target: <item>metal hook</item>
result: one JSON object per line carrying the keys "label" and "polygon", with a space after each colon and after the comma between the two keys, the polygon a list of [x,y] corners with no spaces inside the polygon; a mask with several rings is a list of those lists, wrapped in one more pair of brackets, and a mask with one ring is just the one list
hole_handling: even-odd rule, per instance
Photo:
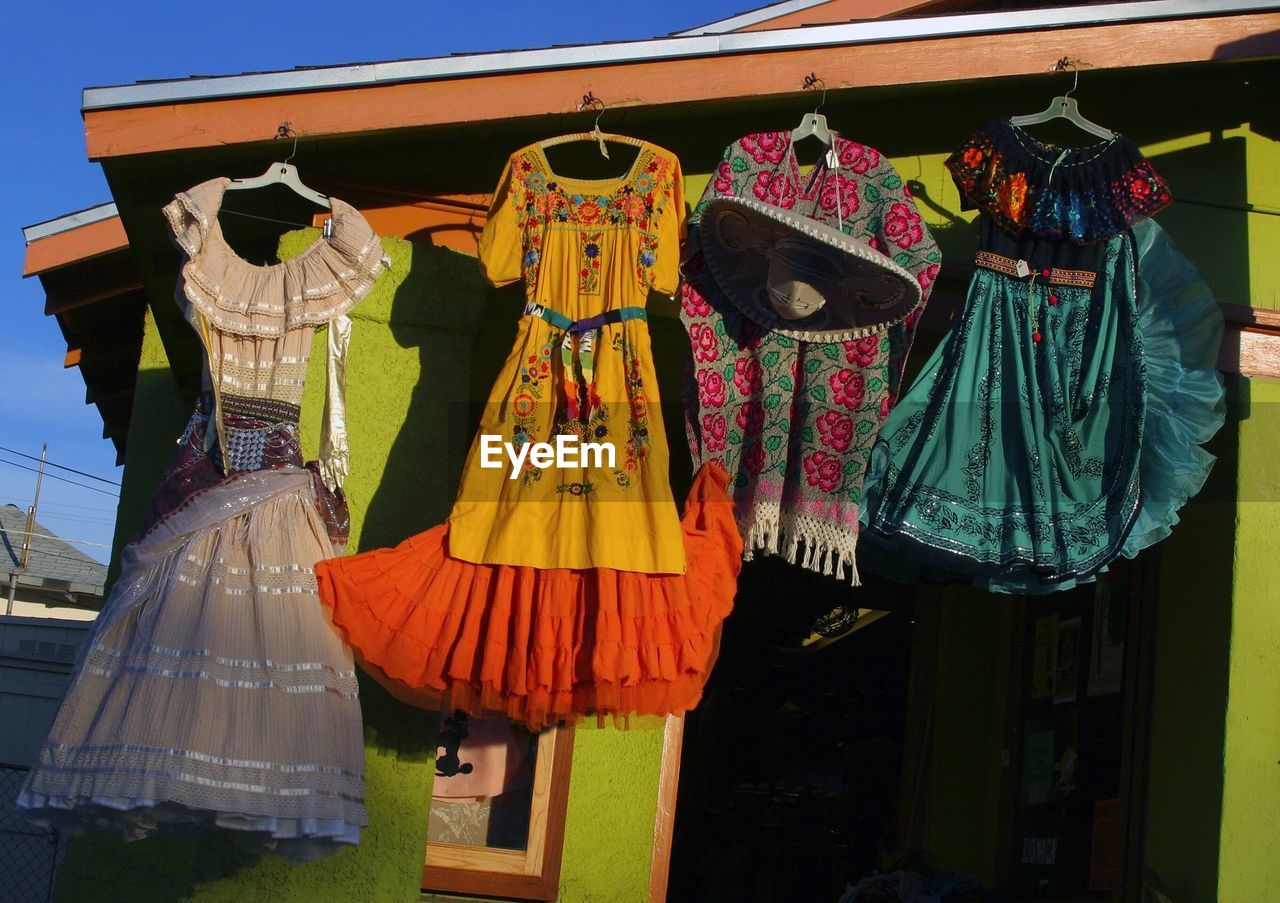
{"label": "metal hook", "polygon": [[820,101],[813,111],[815,115],[825,105],[827,89],[824,81],[813,73],[811,73],[804,78],[802,85],[802,90],[809,90],[820,85],[822,89],[822,95]]}
{"label": "metal hook", "polygon": [[1073,84],[1072,88],[1065,92],[1063,97],[1069,97],[1078,89],[1079,79],[1079,67],[1076,61],[1074,61],[1064,56],[1057,61],[1052,70],[1060,72],[1070,68],[1073,74]]}
{"label": "metal hook", "polygon": [[282,163],[286,166],[296,156],[298,147],[298,135],[291,127],[289,122],[283,122],[277,129],[275,139],[293,137],[293,145],[290,153]]}

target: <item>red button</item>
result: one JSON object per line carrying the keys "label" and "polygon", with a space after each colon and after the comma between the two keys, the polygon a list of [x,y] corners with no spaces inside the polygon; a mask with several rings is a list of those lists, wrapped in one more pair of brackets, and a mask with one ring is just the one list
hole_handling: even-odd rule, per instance
{"label": "red button", "polygon": [[1048,278],[1051,274],[1051,270],[1047,268],[1043,268],[1041,272],[1042,277]]}
{"label": "red button", "polygon": [[1033,333],[1032,338],[1034,343],[1039,343],[1042,339],[1043,336],[1039,330],[1037,330]]}
{"label": "red button", "polygon": [[1048,299],[1050,306],[1056,306],[1059,302],[1059,297],[1055,294],[1050,294]]}

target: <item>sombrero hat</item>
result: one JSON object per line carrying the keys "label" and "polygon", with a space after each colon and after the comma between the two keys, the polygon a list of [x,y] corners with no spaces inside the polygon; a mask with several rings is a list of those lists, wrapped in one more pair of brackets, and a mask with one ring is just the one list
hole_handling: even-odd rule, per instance
{"label": "sombrero hat", "polygon": [[840,341],[863,337],[903,319],[920,303],[921,286],[908,271],[863,241],[796,212],[749,199],[721,198],[711,201],[701,214],[700,229],[705,258],[719,289],[752,321],[777,333],[807,341]]}

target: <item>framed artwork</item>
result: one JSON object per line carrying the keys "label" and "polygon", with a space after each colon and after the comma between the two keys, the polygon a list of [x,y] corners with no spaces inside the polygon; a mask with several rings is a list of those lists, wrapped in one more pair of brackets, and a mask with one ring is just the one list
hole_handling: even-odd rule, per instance
{"label": "framed artwork", "polygon": [[557,899],[574,732],[572,727],[551,728],[535,735],[500,718],[471,718],[460,711],[441,720],[421,888],[426,891],[540,901]]}

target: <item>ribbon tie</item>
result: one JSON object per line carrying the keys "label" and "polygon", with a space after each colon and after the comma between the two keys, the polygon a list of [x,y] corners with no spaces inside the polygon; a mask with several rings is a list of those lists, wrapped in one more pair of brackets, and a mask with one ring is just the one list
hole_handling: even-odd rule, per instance
{"label": "ribbon tie", "polygon": [[[584,422],[590,419],[599,406],[599,399],[595,389],[594,347],[602,326],[638,319],[647,321],[647,312],[642,307],[626,307],[610,310],[594,316],[575,321],[560,313],[532,302],[526,302],[524,314],[542,319],[554,328],[565,331],[561,343],[561,361],[564,372],[563,382],[568,418],[575,421],[580,419],[581,408],[580,401],[582,386],[586,387],[587,411]],[[576,374],[579,368],[582,374],[582,384],[577,383]]]}

